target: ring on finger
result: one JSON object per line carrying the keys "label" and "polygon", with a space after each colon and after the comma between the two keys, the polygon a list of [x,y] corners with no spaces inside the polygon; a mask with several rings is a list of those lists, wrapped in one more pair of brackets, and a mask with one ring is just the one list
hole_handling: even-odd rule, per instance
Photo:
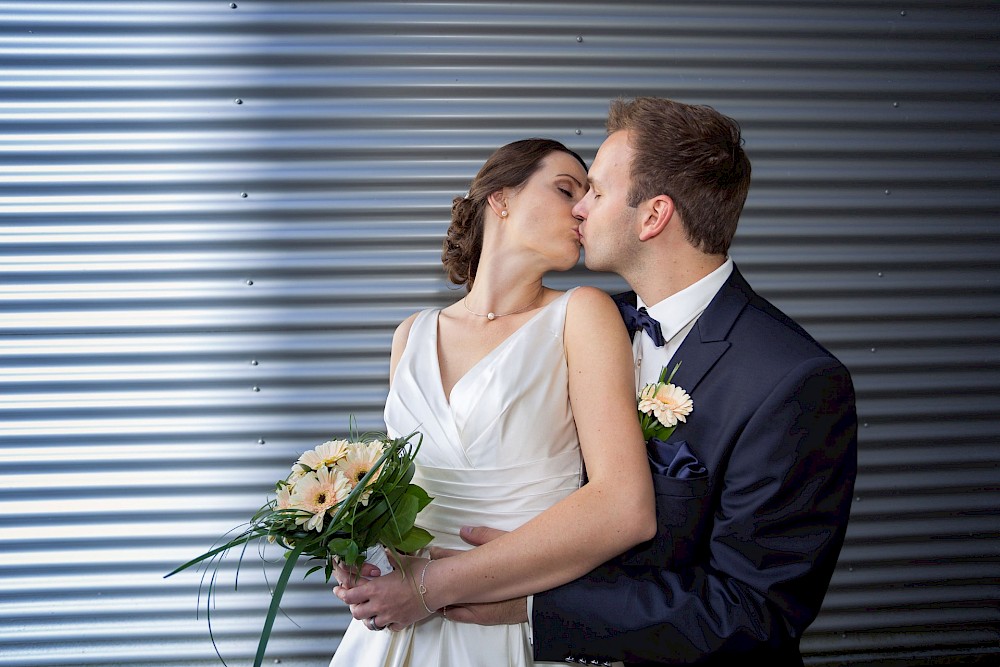
{"label": "ring on finger", "polygon": [[369,630],[376,631],[380,631],[385,628],[377,625],[375,621],[375,616],[368,618],[365,623]]}

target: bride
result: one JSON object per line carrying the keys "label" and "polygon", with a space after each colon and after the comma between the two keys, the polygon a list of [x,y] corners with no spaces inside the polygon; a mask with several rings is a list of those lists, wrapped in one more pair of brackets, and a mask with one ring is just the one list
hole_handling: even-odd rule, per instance
{"label": "bride", "polygon": [[[447,620],[448,605],[509,600],[562,585],[655,534],[655,517],[652,486],[636,409],[631,346],[614,302],[600,290],[582,286],[562,293],[542,285],[545,272],[567,270],[577,265],[581,246],[578,220],[572,215],[573,205],[588,191],[584,161],[559,142],[530,138],[501,147],[483,164],[466,197],[455,199],[442,260],[452,282],[468,287],[468,295],[448,308],[418,312],[401,323],[393,338],[385,421],[390,435],[419,431],[424,435],[414,478],[434,499],[416,521],[435,536],[433,546],[465,550],[449,558],[406,557],[390,575],[353,581],[339,568],[337,595],[351,604],[354,616],[330,667],[534,665],[528,624],[481,626]],[[513,531],[473,550],[458,537],[462,525],[489,525]],[[611,240],[616,230],[601,230]]]}

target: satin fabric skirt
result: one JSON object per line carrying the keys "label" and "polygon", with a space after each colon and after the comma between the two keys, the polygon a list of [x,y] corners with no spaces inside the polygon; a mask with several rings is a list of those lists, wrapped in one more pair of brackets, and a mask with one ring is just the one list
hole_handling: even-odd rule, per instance
{"label": "satin fabric skirt", "polygon": [[400,632],[384,631],[375,632],[368,630],[359,620],[352,621],[331,663],[331,667],[497,667],[564,666],[566,663],[536,662],[532,660],[527,623],[513,625],[483,626],[451,622],[436,614]]}

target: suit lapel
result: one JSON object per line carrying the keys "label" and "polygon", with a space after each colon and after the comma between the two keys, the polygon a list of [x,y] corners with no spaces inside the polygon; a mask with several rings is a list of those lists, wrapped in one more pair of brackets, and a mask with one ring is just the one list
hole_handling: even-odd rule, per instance
{"label": "suit lapel", "polygon": [[704,377],[725,353],[732,344],[726,339],[736,320],[749,301],[753,293],[750,287],[734,265],[733,272],[699,318],[695,326],[676,351],[669,364],[672,368],[678,361],[681,365],[674,377],[674,383],[692,394]]}

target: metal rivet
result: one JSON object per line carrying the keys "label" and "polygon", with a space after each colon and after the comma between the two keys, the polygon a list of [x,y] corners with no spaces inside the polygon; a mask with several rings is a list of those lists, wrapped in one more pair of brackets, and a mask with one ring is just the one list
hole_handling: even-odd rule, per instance
{"label": "metal rivet", "polygon": [[252,285],[254,284],[253,280],[246,280],[246,285]]}
{"label": "metal rivet", "polygon": [[250,363],[252,366],[256,366],[258,365],[258,361],[254,359],[255,360],[251,360]]}
{"label": "metal rivet", "polygon": [[579,35],[576,37],[576,41],[579,43],[583,42],[583,37]]}
{"label": "metal rivet", "polygon": [[849,572],[853,572],[854,570],[853,566],[851,566],[847,568]]}
{"label": "metal rivet", "polygon": [[876,273],[878,277],[883,277],[883,272],[880,271]]}
{"label": "metal rivet", "polygon": [[901,10],[900,13],[901,16],[906,16],[907,13],[906,10]]}
{"label": "metal rivet", "polygon": [[868,428],[869,424],[866,422],[863,423],[863,428]]}
{"label": "metal rivet", "polygon": [[236,98],[234,101],[235,104],[239,105],[243,104],[243,100],[240,98]]}
{"label": "metal rivet", "polygon": [[887,196],[891,194],[891,193],[890,189],[885,189],[884,192],[885,195]]}
{"label": "metal rivet", "polygon": [[892,106],[895,108],[897,108],[899,107],[899,103],[897,102],[893,102]]}
{"label": "metal rivet", "polygon": [[257,443],[258,445],[262,445],[266,444],[264,439],[258,439]]}
{"label": "metal rivet", "polygon": [[233,2],[229,5],[231,9],[236,9],[237,7],[237,3]]}
{"label": "metal rivet", "polygon": [[582,133],[583,132],[579,129],[576,129],[575,132],[576,135],[581,135]]}
{"label": "metal rivet", "polygon": [[875,353],[877,348],[873,347],[869,350],[873,353]]}
{"label": "metal rivet", "polygon": [[859,502],[861,501],[861,497],[856,495],[855,502]]}
{"label": "metal rivet", "polygon": [[248,197],[248,193],[246,192],[241,192],[241,196],[242,198],[246,198]]}
{"label": "metal rivet", "polygon": [[252,389],[252,391],[256,392],[260,392],[260,387],[258,386],[254,386]]}

